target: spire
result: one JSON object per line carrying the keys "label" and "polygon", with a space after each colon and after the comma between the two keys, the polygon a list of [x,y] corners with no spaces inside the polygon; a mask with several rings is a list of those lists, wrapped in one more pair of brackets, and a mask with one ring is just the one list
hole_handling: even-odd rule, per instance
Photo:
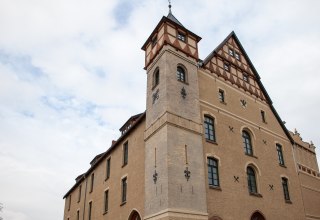
{"label": "spire", "polygon": [[172,13],[171,7],[172,9],[171,0],[168,0],[169,4],[168,8],[169,6],[169,12],[167,16],[167,18],[174,22],[175,23],[183,27],[184,27],[175,17]]}

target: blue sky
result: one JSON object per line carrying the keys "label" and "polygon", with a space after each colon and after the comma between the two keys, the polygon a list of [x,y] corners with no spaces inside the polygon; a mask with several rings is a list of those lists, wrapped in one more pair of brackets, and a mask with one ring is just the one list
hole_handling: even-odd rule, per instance
{"label": "blue sky", "polygon": [[[0,215],[6,220],[41,220],[45,214],[47,220],[62,219],[64,203],[62,197],[74,183],[74,178],[88,169],[89,163],[94,156],[106,150],[120,134],[118,130],[129,116],[145,111],[146,75],[144,69],[144,54],[141,47],[162,16],[168,13],[168,2],[164,0],[107,0],[58,0],[54,1],[44,0],[27,1],[9,0],[0,0],[0,162],[0,202],[5,206]],[[318,115],[320,104],[320,76],[318,72],[320,65],[320,17],[318,13],[320,2],[316,0],[273,0],[265,1],[243,0],[239,1],[225,0],[204,0],[198,1],[172,0],[174,14],[184,26],[203,38],[199,45],[200,58],[204,59],[231,31],[235,31],[260,75],[262,82],[266,88],[280,116],[290,130],[297,128],[306,142],[312,140],[317,147],[318,159],[320,154],[320,139],[318,126],[320,119]]]}

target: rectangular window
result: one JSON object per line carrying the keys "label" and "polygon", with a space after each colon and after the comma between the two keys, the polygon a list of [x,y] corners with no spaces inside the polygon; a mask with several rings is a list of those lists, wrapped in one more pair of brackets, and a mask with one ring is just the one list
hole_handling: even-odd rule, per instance
{"label": "rectangular window", "polygon": [[224,63],[224,68],[226,71],[230,71],[230,65],[226,63]]}
{"label": "rectangular window", "polygon": [[78,203],[79,203],[81,199],[81,195],[82,185],[79,186],[78,199]]}
{"label": "rectangular window", "polygon": [[235,53],[235,58],[240,61],[240,54],[236,52]]}
{"label": "rectangular window", "polygon": [[261,112],[261,117],[263,122],[266,123],[266,120],[265,113],[262,109]]}
{"label": "rectangular window", "polygon": [[178,32],[177,38],[180,40],[185,42],[186,38],[185,34],[184,34],[180,32]]}
{"label": "rectangular window", "polygon": [[70,210],[71,206],[71,194],[69,195],[68,204],[68,212]]}
{"label": "rectangular window", "polygon": [[123,166],[127,165],[128,163],[128,142],[126,142],[123,146]]}
{"label": "rectangular window", "polygon": [[210,186],[219,187],[219,180],[218,165],[218,161],[215,159],[211,158],[207,158],[208,162],[208,182]]}
{"label": "rectangular window", "polygon": [[80,218],[80,214],[78,209],[77,212],[77,218],[75,219],[79,220]]}
{"label": "rectangular window", "polygon": [[109,190],[106,190],[104,193],[104,211],[105,213],[108,212],[108,206],[109,194]]}
{"label": "rectangular window", "polygon": [[152,45],[153,48],[157,43],[157,35],[153,37],[151,41]]}
{"label": "rectangular window", "polygon": [[122,185],[121,183],[122,187],[122,191],[121,195],[122,193],[121,199],[122,203],[125,203],[126,202],[127,194],[127,177],[126,177],[122,179]]}
{"label": "rectangular window", "polygon": [[284,197],[286,201],[290,201],[290,198],[288,186],[288,180],[286,178],[282,178],[282,183],[284,195]]}
{"label": "rectangular window", "polygon": [[247,73],[243,73],[243,79],[246,83],[247,82],[249,81],[248,74]]}
{"label": "rectangular window", "polygon": [[214,126],[214,119],[210,117],[206,116],[205,115],[204,122],[205,136],[206,140],[208,140],[212,142],[215,142],[216,140]]}
{"label": "rectangular window", "polygon": [[220,102],[223,102],[224,104],[225,100],[224,91],[221,89],[219,89],[219,93],[217,94],[219,94],[219,98]]}
{"label": "rectangular window", "polygon": [[110,176],[110,170],[111,162],[111,158],[109,158],[107,159],[106,168],[106,178],[107,180]]}
{"label": "rectangular window", "polygon": [[90,192],[94,191],[93,190],[94,182],[94,173],[91,174],[91,179]]}
{"label": "rectangular window", "polygon": [[93,201],[89,202],[89,206],[88,215],[88,220],[91,220],[92,214],[92,202]]}
{"label": "rectangular window", "polygon": [[229,50],[229,55],[234,56],[234,52],[230,47]]}
{"label": "rectangular window", "polygon": [[276,146],[278,157],[279,163],[280,165],[284,165],[284,160],[283,156],[282,147],[280,144],[276,144]]}

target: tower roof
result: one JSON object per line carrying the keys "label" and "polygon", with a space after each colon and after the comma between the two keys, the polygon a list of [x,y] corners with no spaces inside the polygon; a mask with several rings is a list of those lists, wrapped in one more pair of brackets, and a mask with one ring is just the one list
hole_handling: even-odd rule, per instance
{"label": "tower roof", "polygon": [[167,18],[174,22],[175,23],[183,27],[184,27],[172,13],[171,10],[170,10],[167,16]]}

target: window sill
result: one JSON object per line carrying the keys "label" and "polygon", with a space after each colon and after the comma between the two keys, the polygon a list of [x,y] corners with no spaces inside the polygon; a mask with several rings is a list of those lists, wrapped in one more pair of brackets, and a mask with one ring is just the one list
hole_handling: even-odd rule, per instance
{"label": "window sill", "polygon": [[106,181],[111,177],[106,177],[105,180]]}
{"label": "window sill", "polygon": [[290,204],[292,204],[291,200],[285,200],[285,203]]}
{"label": "window sill", "polygon": [[209,188],[215,190],[222,191],[221,187],[219,186],[217,186],[209,185]]}
{"label": "window sill", "polygon": [[108,211],[106,211],[102,214],[104,215],[108,213]]}
{"label": "window sill", "polygon": [[123,164],[122,167],[122,168],[126,166],[127,166],[127,164]]}
{"label": "window sill", "polygon": [[121,203],[120,206],[122,206],[126,204],[126,201],[125,201]]}
{"label": "window sill", "polygon": [[177,81],[187,85],[189,85],[189,83],[188,82],[180,81],[182,80],[177,80]]}
{"label": "window sill", "polygon": [[217,145],[219,144],[215,141],[210,140],[206,139],[206,142]]}
{"label": "window sill", "polygon": [[255,193],[249,192],[249,195],[252,196],[258,197],[260,198],[264,197],[259,193]]}
{"label": "window sill", "polygon": [[246,156],[252,157],[258,159],[258,157],[254,155],[252,155],[245,153]]}
{"label": "window sill", "polygon": [[284,164],[279,164],[280,167],[287,168]]}
{"label": "window sill", "polygon": [[220,101],[221,104],[227,105],[227,103],[223,101]]}

